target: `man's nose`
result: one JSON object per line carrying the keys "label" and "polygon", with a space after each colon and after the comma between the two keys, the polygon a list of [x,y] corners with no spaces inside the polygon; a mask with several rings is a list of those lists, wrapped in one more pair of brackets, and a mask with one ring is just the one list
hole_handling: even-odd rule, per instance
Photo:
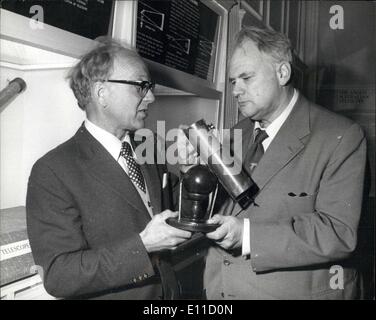
{"label": "man's nose", "polygon": [[155,101],[155,97],[153,92],[151,91],[153,90],[148,90],[147,94],[146,95],[144,100],[145,100],[149,103],[153,103]]}
{"label": "man's nose", "polygon": [[239,98],[237,97],[240,96],[243,92],[244,91],[243,88],[239,82],[240,81],[237,81],[232,84],[233,88],[232,89],[232,93],[235,98]]}

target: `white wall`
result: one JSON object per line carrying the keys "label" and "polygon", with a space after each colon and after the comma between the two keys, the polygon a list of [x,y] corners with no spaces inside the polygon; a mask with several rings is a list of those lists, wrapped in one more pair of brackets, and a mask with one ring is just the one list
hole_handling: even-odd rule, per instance
{"label": "white wall", "polygon": [[27,183],[31,168],[35,161],[48,151],[73,135],[84,119],[84,114],[79,108],[65,78],[66,70],[19,71],[1,67],[0,88],[6,87],[7,81],[17,77],[22,77],[27,83],[27,89],[10,103],[0,115],[0,125],[1,129],[0,142],[0,209],[25,205]]}

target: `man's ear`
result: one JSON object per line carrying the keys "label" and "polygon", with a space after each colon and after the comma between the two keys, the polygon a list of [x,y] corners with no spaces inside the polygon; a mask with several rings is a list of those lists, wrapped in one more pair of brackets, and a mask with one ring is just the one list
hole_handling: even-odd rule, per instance
{"label": "man's ear", "polygon": [[106,108],[107,104],[106,97],[106,88],[103,84],[102,82],[95,82],[93,86],[93,97],[97,102],[98,104],[104,108]]}
{"label": "man's ear", "polygon": [[277,65],[277,75],[279,83],[281,86],[285,86],[289,81],[290,80],[292,71],[291,70],[291,65],[289,62],[283,61]]}

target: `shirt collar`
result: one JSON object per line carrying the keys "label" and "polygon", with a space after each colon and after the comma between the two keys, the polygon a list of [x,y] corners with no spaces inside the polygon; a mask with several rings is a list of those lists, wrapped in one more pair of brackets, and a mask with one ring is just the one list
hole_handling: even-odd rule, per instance
{"label": "shirt collar", "polygon": [[269,125],[266,129],[263,129],[258,121],[255,122],[255,126],[254,129],[261,128],[259,129],[265,130],[268,135],[268,138],[264,140],[266,141],[267,139],[270,143],[274,138],[291,112],[298,98],[298,92],[294,87],[294,92],[292,97],[288,105],[287,106],[279,116],[271,123]]}
{"label": "shirt collar", "polygon": [[[121,148],[122,146],[122,141],[121,141],[116,137],[112,134],[96,125],[89,120],[85,118],[85,127],[94,138],[110,153],[113,158],[117,161],[119,157]],[[126,135],[123,140],[124,141],[128,141],[126,142],[130,143],[130,139],[129,135]]]}

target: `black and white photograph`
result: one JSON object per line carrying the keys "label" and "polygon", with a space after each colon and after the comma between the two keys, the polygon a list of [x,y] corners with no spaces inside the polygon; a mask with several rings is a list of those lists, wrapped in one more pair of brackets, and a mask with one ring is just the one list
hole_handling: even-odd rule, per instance
{"label": "black and white photograph", "polygon": [[232,316],[238,313],[236,300],[375,300],[375,144],[376,80],[376,1],[289,0],[0,0],[0,300],[138,300],[138,315],[147,317]]}

